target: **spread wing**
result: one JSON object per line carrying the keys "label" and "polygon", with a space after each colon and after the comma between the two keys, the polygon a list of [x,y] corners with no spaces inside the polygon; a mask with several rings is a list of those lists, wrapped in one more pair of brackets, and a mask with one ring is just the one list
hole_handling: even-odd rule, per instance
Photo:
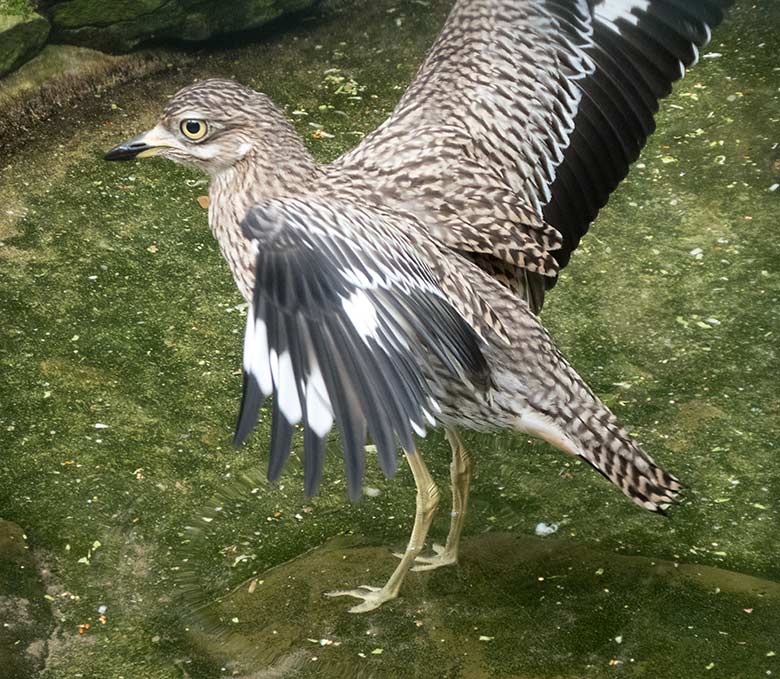
{"label": "spread wing", "polygon": [[388,476],[396,470],[396,438],[405,450],[414,453],[413,432],[423,436],[439,410],[427,382],[436,372],[472,385],[476,389],[486,389],[489,370],[481,352],[482,339],[454,307],[413,245],[381,215],[340,202],[333,208],[321,201],[292,199],[267,201],[250,209],[242,225],[244,235],[252,241],[256,255],[254,300],[248,313],[244,350],[244,391],[235,437],[239,445],[255,426],[262,400],[273,393],[271,445],[268,476],[277,479],[289,454],[295,425],[303,426],[305,493],[314,494],[321,476],[325,439],[334,424],[340,430],[350,497],[361,496],[365,438],[370,433],[382,468]]}
{"label": "spread wing", "polygon": [[[458,0],[437,40],[391,117],[357,147],[336,162],[347,172],[367,171],[389,183],[401,184],[397,199],[426,212],[430,223],[455,224],[451,212],[480,232],[465,243],[453,228],[438,229],[434,235],[452,247],[484,255],[516,243],[518,233],[529,236],[538,252],[514,264],[536,276],[546,275],[546,288],[554,284],[556,268],[565,266],[582,237],[652,133],[659,102],[698,57],[698,49],[710,39],[710,28],[722,21],[722,11],[732,0]],[[510,190],[516,204],[513,218],[504,207],[498,218],[476,199],[496,191],[497,185]],[[553,226],[563,238],[559,248],[555,238],[544,239],[544,226]],[[554,257],[557,267],[545,262],[545,253]],[[514,231],[506,227],[514,219]],[[503,258],[501,271],[510,260]]]}

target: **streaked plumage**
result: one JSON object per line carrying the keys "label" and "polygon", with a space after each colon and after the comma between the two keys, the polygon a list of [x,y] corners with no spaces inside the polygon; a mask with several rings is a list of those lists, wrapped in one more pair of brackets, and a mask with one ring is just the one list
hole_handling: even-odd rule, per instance
{"label": "streaked plumage", "polygon": [[[680,484],[642,451],[560,354],[535,315],[556,276],[653,131],[658,102],[694,61],[729,0],[459,0],[414,80],[389,119],[352,150],[329,165],[316,165],[290,124],[268,98],[231,81],[210,80],[185,88],[173,97],[156,128],[113,150],[110,159],[156,154],[197,166],[211,175],[209,221],[238,286],[250,305],[244,349],[244,394],[236,437],[241,442],[254,426],[263,397],[274,394],[269,478],[277,478],[290,451],[295,425],[302,425],[306,493],[315,493],[321,475],[325,438],[334,425],[340,430],[350,496],[360,496],[365,441],[370,434],[385,473],[394,473],[396,441],[405,449],[418,486],[418,513],[407,553],[385,588],[345,592],[367,600],[353,610],[367,610],[396,595],[404,574],[421,549],[438,495],[411,438],[436,422],[446,426],[454,450],[453,483],[459,515],[465,510],[470,470],[453,428],[512,429],[529,433],[587,461],[640,506],[659,512],[674,500]],[[428,568],[454,562],[462,519],[455,518],[443,555],[425,560]]]}

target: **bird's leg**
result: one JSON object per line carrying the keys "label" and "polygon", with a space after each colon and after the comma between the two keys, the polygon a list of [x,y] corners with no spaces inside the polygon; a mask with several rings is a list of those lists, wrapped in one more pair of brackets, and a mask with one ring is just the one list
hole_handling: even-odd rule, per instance
{"label": "bird's leg", "polygon": [[418,452],[406,453],[406,457],[413,474],[417,490],[415,522],[406,551],[397,567],[383,587],[362,586],[352,590],[340,590],[326,593],[326,596],[350,596],[364,600],[363,602],[349,609],[351,613],[367,612],[376,608],[386,601],[396,598],[406,575],[423,546],[439,500],[439,492],[427,468]]}
{"label": "bird's leg", "polygon": [[416,565],[410,570],[417,571],[433,570],[440,567],[457,563],[460,537],[464,523],[472,472],[472,462],[469,454],[455,430],[447,428],[446,433],[452,449],[452,461],[450,466],[452,495],[452,507],[450,527],[445,547],[438,544],[433,545],[434,556],[417,556]]}

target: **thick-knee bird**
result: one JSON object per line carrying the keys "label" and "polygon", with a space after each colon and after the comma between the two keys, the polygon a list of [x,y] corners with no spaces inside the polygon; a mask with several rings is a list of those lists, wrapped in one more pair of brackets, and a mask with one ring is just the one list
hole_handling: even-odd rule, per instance
{"label": "thick-knee bird", "polygon": [[[457,0],[442,31],[392,115],[356,147],[330,164],[317,164],[283,113],[264,95],[231,80],[208,80],[186,87],[172,97],[154,128],[110,150],[109,161],[156,155],[199,168],[210,175],[209,224],[248,307],[243,359],[244,387],[235,440],[240,444],[255,426],[263,398],[273,396],[268,478],[277,479],[301,429],[305,493],[318,491],[329,431],[339,430],[350,497],[361,495],[366,442],[372,440],[383,472],[392,475],[402,448],[417,485],[417,509],[411,539],[387,584],[335,592],[364,600],[350,610],[368,611],[397,596],[406,572],[456,563],[473,466],[456,430],[512,430],[538,436],[565,452],[585,460],[641,507],[658,513],[674,501],[681,484],[643,451],[558,351],[537,317],[547,290],[652,133],[659,102],[697,58],[729,0]],[[453,518],[446,544],[429,557],[420,556],[438,500],[438,491],[414,442],[433,426],[443,426],[452,447]]]}

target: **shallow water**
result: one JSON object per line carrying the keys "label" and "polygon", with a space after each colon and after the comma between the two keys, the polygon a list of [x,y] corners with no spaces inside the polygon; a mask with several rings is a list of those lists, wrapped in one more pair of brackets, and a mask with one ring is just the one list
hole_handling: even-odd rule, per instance
{"label": "shallow water", "polygon": [[[687,483],[686,502],[667,520],[642,512],[594,473],[538,442],[510,434],[465,437],[477,464],[461,568],[409,576],[402,598],[367,616],[347,616],[345,600],[322,599],[319,592],[346,584],[380,583],[395,565],[387,547],[400,548],[408,535],[414,503],[413,481],[405,469],[390,482],[370,463],[366,483],[381,492],[355,506],[346,500],[337,445],[332,446],[321,497],[304,499],[299,461],[293,457],[278,488],[262,480],[267,435],[262,429],[238,452],[229,445],[240,389],[241,302],[195,199],[206,191],[202,177],[160,161],[112,165],[101,161],[105,149],[151,125],[168,96],[193,78],[234,75],[284,105],[319,160],[332,159],[385,119],[446,15],[447,2],[338,3],[313,20],[257,43],[171,56],[167,73],[90,98],[35,130],[33,138],[0,163],[0,366],[0,517],[19,525],[0,526],[0,675],[25,677],[46,658],[46,677],[398,676],[515,677],[649,676],[762,677],[779,673],[780,625],[778,533],[780,482],[777,370],[778,268],[777,222],[780,178],[780,68],[778,64],[780,9],[773,1],[737,8],[661,112],[658,133],[582,244],[547,303],[542,317],[567,356],[653,455]],[[441,434],[431,434],[421,447],[435,477],[446,487],[450,449]],[[431,538],[443,540],[448,522],[446,492]],[[529,537],[540,520],[561,525],[550,538]],[[273,660],[277,671],[258,671]],[[320,128],[334,137],[311,137]]]}

